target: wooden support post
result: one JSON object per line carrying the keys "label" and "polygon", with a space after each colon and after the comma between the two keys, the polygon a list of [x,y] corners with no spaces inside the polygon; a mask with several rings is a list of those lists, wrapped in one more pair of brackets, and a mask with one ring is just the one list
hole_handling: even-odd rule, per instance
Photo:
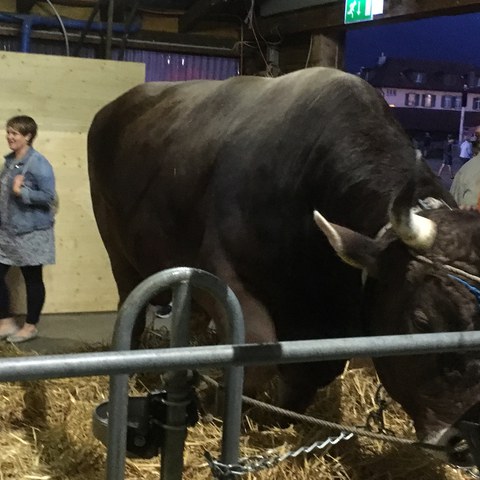
{"label": "wooden support post", "polygon": [[311,45],[307,67],[318,66],[332,67],[334,68],[343,69],[344,63],[344,33],[329,34],[311,33]]}
{"label": "wooden support post", "polygon": [[280,69],[283,74],[303,68],[315,66],[322,66],[343,69],[344,61],[344,41],[345,35],[343,31],[337,31],[326,34],[315,32],[311,34],[300,34],[288,37],[282,44],[280,52]]}

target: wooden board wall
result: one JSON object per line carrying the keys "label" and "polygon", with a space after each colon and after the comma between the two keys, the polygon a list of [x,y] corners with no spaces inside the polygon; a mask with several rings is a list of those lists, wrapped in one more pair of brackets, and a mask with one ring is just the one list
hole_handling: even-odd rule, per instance
{"label": "wooden board wall", "polygon": [[[111,311],[117,308],[117,295],[108,259],[96,226],[91,205],[87,171],[86,141],[88,129],[95,113],[104,105],[135,85],[145,82],[145,65],[141,63],[120,62],[18,53],[2,52],[0,56],[0,121],[4,123],[14,115],[24,114],[32,116],[39,124],[39,132],[33,146],[48,158],[52,164],[55,172],[60,205],[55,228],[57,256],[57,265],[45,267],[44,272],[47,294],[44,313]],[[25,298],[23,282],[17,269],[12,269],[9,280],[11,288],[15,313],[24,313]],[[3,155],[9,152],[5,139]]]}

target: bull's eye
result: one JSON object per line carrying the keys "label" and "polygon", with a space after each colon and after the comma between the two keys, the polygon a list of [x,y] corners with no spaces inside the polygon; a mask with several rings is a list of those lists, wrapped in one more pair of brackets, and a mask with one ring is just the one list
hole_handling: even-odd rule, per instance
{"label": "bull's eye", "polygon": [[417,308],[414,312],[413,319],[412,323],[415,330],[421,333],[428,333],[432,331],[431,329],[431,325],[426,315],[422,310],[418,309]]}

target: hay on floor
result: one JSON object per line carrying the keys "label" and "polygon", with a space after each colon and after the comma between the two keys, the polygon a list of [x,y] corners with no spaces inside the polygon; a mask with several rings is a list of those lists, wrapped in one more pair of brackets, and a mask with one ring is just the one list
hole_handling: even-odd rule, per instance
{"label": "hay on floor", "polygon": [[[105,479],[106,449],[91,433],[92,412],[97,405],[108,398],[108,377],[89,377],[28,382],[0,383],[0,479],[83,480]],[[290,459],[271,469],[249,474],[242,478],[265,480],[311,480],[316,479],[355,480],[463,480],[471,477],[444,464],[416,448],[402,446],[356,437],[330,448]],[[371,367],[347,371],[329,387],[319,392],[315,403],[308,413],[328,420],[357,426],[365,424],[367,412],[375,408],[374,399],[378,381]],[[286,428],[264,428],[247,417],[244,422],[241,443],[241,456],[264,455],[267,451],[286,452],[339,433],[322,427],[300,424]],[[189,429],[184,455],[185,465],[183,478],[187,480],[211,479],[212,475],[204,457],[205,449],[217,458],[220,450],[221,433],[221,421],[208,415],[194,427]],[[126,479],[159,479],[159,461],[158,457],[149,460],[127,459]],[[399,406],[393,403],[385,414],[385,425],[399,436],[414,438],[411,422]],[[11,347],[1,347],[0,356],[13,356],[21,353]],[[142,383],[132,379],[131,395],[145,394],[137,389]]]}

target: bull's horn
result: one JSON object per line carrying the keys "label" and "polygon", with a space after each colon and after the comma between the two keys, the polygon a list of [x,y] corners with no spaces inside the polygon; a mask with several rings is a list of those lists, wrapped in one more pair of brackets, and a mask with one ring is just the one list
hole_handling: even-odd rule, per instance
{"label": "bull's horn", "polygon": [[421,184],[421,178],[423,174],[423,166],[421,160],[416,159],[414,170],[403,187],[393,199],[389,213],[390,221],[394,230],[400,239],[407,245],[418,250],[427,250],[432,246],[436,236],[437,228],[435,222],[425,217],[416,214],[411,208],[412,205],[416,204],[419,197],[418,189]]}
{"label": "bull's horn", "polygon": [[344,246],[341,237],[332,225],[316,210],[314,210],[314,220],[317,225],[323,232],[326,236],[332,246],[336,250],[334,251],[340,252],[344,250]]}
{"label": "bull's horn", "polygon": [[411,210],[413,209],[408,209],[401,212],[397,212],[391,211],[390,218],[391,223],[394,230],[400,239],[406,244],[416,250],[427,250],[432,246],[436,236],[437,228],[435,222],[425,217],[418,215]]}

